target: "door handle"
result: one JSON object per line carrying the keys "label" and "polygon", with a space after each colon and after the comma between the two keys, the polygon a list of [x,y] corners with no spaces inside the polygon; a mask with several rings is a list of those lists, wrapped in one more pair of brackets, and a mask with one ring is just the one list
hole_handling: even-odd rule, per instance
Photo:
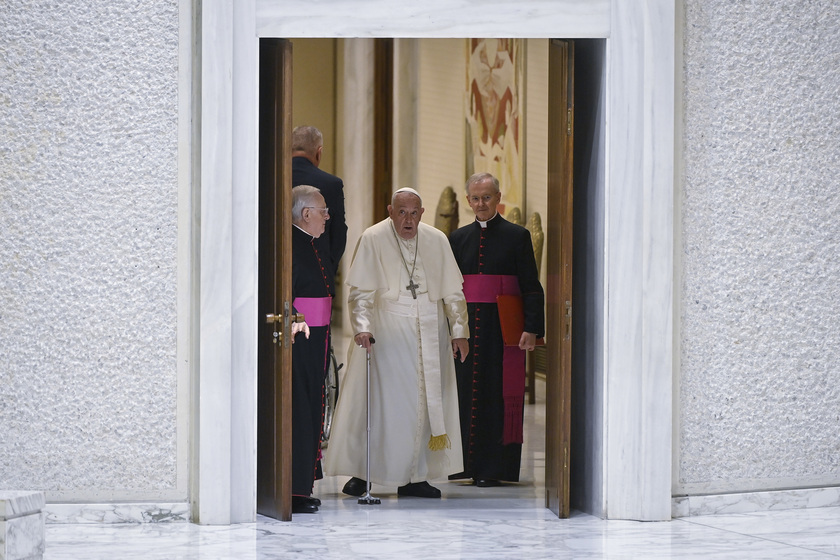
{"label": "door handle", "polygon": [[[305,315],[302,313],[290,313],[290,306],[288,302],[284,302],[285,314],[272,313],[266,314],[266,323],[275,325],[275,329],[272,334],[273,338],[272,342],[276,344],[283,340],[288,341],[288,334],[291,322],[305,322]],[[287,338],[283,336],[284,332],[287,333]],[[278,331],[277,324],[281,325]]]}
{"label": "door handle", "polygon": [[[266,323],[283,323],[283,314],[266,314]],[[305,315],[302,313],[298,313],[290,315],[291,322],[305,322]]]}

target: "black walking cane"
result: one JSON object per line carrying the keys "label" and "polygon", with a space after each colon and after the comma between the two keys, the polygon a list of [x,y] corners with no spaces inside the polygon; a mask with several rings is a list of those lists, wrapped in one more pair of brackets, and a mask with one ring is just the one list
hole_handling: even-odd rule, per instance
{"label": "black walking cane", "polygon": [[[366,383],[367,387],[366,406],[366,421],[367,435],[366,458],[366,494],[358,499],[358,504],[363,505],[376,505],[381,504],[381,500],[371,495],[370,490],[372,484],[370,478],[370,432],[371,428],[370,417],[370,364],[371,360],[370,351],[370,347],[366,351]],[[369,340],[371,345],[375,343],[375,340],[372,336]]]}

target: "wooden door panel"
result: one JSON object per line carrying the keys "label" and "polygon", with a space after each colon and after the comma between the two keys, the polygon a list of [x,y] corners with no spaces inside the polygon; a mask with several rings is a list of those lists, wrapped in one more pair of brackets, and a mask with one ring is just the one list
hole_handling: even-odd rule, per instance
{"label": "wooden door panel", "polygon": [[547,258],[547,282],[546,291],[547,313],[546,434],[546,471],[545,476],[546,506],[562,518],[569,517],[569,463],[571,368],[572,235],[573,171],[572,166],[573,144],[573,68],[574,46],[571,41],[551,40],[549,44],[549,87],[548,182],[547,211],[549,216],[546,236]]}
{"label": "wooden door panel", "polygon": [[[260,39],[259,150],[259,201],[258,382],[257,495],[257,513],[286,521],[291,520],[291,349],[289,342],[290,331],[291,273],[291,121],[292,48],[290,40]],[[280,321],[268,320],[269,316],[281,316]]]}
{"label": "wooden door panel", "polygon": [[394,110],[393,90],[394,86],[394,40],[390,38],[376,38],[374,45],[374,124],[373,138],[375,158],[373,164],[373,196],[371,200],[374,224],[388,217],[387,206],[391,204],[393,185],[393,132]]}

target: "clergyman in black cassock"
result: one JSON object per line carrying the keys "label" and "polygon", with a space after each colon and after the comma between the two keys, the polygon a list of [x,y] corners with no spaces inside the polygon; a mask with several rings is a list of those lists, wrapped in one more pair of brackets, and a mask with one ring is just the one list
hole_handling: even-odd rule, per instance
{"label": "clergyman in black cassock", "polygon": [[309,333],[308,337],[301,333],[294,334],[292,350],[292,477],[293,512],[306,513],[318,511],[310,498],[319,465],[320,442],[323,423],[324,389],[330,340],[330,318],[333,283],[332,268],[315,244],[318,235],[322,234],[329,215],[323,198],[313,186],[297,186],[293,190],[292,272],[292,294],[294,311],[304,314]]}
{"label": "clergyman in black cassock", "polygon": [[[501,198],[497,181],[491,174],[476,174],[467,183],[467,200],[476,215],[475,221],[450,233],[450,244],[465,281],[464,290],[468,305],[470,331],[473,335],[470,341],[470,358],[464,363],[456,363],[465,472],[451,475],[451,479],[472,478],[478,486],[496,486],[501,481],[518,481],[520,470],[524,397],[525,350],[533,350],[537,338],[544,336],[544,293],[540,283],[529,231],[504,219],[495,209]],[[519,345],[505,348],[495,296],[500,293],[521,295],[524,314],[524,326]]]}

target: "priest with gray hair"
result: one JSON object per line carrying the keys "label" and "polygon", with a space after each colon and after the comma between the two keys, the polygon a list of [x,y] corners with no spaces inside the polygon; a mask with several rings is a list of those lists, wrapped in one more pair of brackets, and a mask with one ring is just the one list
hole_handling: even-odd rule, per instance
{"label": "priest with gray hair", "polygon": [[324,198],[315,186],[302,185],[292,188],[292,298],[294,311],[305,314],[305,322],[292,325],[292,513],[316,513],[321,500],[311,496],[318,466],[322,421],[323,400],[330,335],[331,306],[334,280],[328,257],[319,251],[316,241],[325,231],[330,215]]}
{"label": "priest with gray hair", "polygon": [[399,496],[440,498],[442,493],[428,482],[464,468],[453,356],[463,362],[468,354],[468,317],[461,276],[446,236],[434,227],[420,221],[424,211],[419,193],[410,187],[396,190],[388,207],[389,217],[365,230],[359,240],[346,280],[349,290],[348,305],[354,337],[348,356],[348,368],[335,414],[332,433],[325,461],[326,474],[352,476],[342,490],[347,494],[361,497],[367,490],[366,352],[370,352],[370,478],[372,483],[396,488]]}

